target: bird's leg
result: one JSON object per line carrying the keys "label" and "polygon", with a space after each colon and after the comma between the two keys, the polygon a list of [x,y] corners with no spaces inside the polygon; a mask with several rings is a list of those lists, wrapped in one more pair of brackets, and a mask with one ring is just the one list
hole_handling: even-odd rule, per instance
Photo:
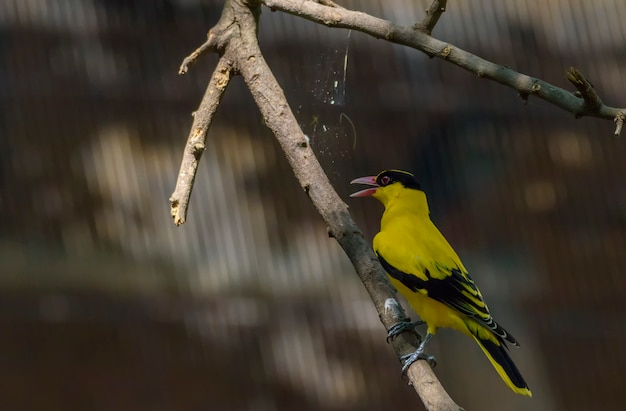
{"label": "bird's leg", "polygon": [[388,329],[387,334],[387,342],[393,341],[397,336],[403,332],[407,331],[414,334],[421,342],[422,338],[421,336],[415,329],[416,327],[425,324],[425,322],[420,320],[412,322],[409,318],[405,318],[405,319],[393,325]]}
{"label": "bird's leg", "polygon": [[426,360],[433,368],[436,364],[435,356],[425,354],[424,351],[425,347],[432,337],[433,334],[427,333],[419,346],[416,351],[410,354],[400,357],[400,360],[403,361],[402,375],[405,375],[407,371],[411,364],[420,359]]}

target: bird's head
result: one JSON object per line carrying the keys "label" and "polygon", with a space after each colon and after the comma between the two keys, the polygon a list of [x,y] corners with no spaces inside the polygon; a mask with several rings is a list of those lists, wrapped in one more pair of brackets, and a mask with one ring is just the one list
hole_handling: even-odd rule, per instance
{"label": "bird's head", "polygon": [[384,170],[377,175],[358,178],[350,182],[350,184],[364,184],[372,187],[351,194],[350,197],[362,197],[371,196],[382,202],[385,207],[394,199],[403,193],[418,192],[423,195],[419,182],[415,179],[414,175],[408,172],[400,170]]}

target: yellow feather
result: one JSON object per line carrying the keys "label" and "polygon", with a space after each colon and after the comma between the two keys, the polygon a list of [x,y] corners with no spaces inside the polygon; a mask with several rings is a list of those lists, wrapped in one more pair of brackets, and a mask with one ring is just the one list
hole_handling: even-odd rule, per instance
{"label": "yellow feather", "polygon": [[[380,231],[374,238],[373,247],[396,289],[404,296],[415,311],[427,325],[429,334],[435,334],[438,328],[442,327],[455,329],[475,339],[502,379],[514,392],[528,396],[532,395],[506,351],[504,340],[517,344],[514,338],[493,320],[480,292],[471,279],[457,254],[430,219],[426,195],[418,187],[411,174],[397,170],[381,172],[374,180],[380,185],[372,195],[384,204],[385,210],[382,217]],[[372,184],[367,180],[359,179],[354,181]],[[383,176],[391,177],[382,181]]]}

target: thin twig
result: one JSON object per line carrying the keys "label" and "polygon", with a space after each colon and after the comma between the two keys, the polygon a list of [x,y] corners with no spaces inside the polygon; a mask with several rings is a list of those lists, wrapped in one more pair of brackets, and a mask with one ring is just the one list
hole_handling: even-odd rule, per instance
{"label": "thin twig", "polygon": [[228,85],[233,73],[232,63],[223,55],[219,60],[217,66],[214,71],[198,110],[194,114],[194,118],[190,133],[184,150],[183,157],[175,189],[169,200],[171,205],[171,215],[174,219],[174,223],[178,226],[185,222],[189,203],[200,159],[204,152],[207,134],[213,117],[219,105],[224,92]]}
{"label": "thin twig", "polygon": [[[576,67],[570,67],[566,74],[567,79],[578,89],[578,93],[575,95],[582,97],[585,103],[585,112],[592,113],[602,107],[603,102],[595,91],[593,86]],[[577,119],[585,113],[575,113]]]}
{"label": "thin twig", "polygon": [[182,61],[178,74],[183,75],[187,73],[190,65],[192,65],[196,61],[198,57],[206,51],[212,49],[214,46],[214,37],[212,32],[210,31],[207,37],[207,41],[204,43]]}
{"label": "thin twig", "polygon": [[446,11],[447,0],[434,0],[426,11],[426,15],[421,22],[417,23],[414,28],[422,31],[430,35],[432,32],[442,14]]}
{"label": "thin twig", "polygon": [[621,111],[616,114],[614,121],[616,124],[616,128],[614,132],[614,136],[619,136],[621,133],[624,122],[626,118],[625,112]]}
{"label": "thin twig", "polygon": [[207,34],[207,41],[204,43],[183,60],[179,69],[179,74],[182,75],[187,73],[191,65],[206,51],[210,51],[222,53],[227,42],[230,37],[230,33],[233,28],[233,23],[235,19],[233,8],[224,6],[222,14],[218,22]]}
{"label": "thin twig", "polygon": [[597,110],[590,112],[586,110],[584,99],[578,98],[569,91],[555,86],[547,82],[515,71],[507,67],[488,61],[455,46],[432,37],[424,32],[410,27],[397,25],[385,20],[364,13],[341,8],[330,8],[312,1],[276,0],[262,0],[267,7],[301,17],[327,26],[357,30],[372,36],[417,49],[432,57],[437,57],[456,65],[479,76],[499,83],[515,90],[522,96],[533,95],[571,113],[614,120],[619,112],[626,112],[626,109],[612,107],[602,104]]}

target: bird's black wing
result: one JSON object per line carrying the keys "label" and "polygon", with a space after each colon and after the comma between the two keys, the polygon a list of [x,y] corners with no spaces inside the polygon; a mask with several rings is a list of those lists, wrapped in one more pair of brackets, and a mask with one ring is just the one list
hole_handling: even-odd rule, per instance
{"label": "bird's black wing", "polygon": [[426,280],[412,274],[403,272],[392,265],[379,253],[377,253],[380,263],[388,274],[414,292],[425,291],[429,297],[446,305],[451,308],[476,320],[491,330],[498,336],[514,345],[518,345],[516,339],[511,335],[492,318],[480,292],[469,275],[458,268],[452,268],[436,263],[434,267],[441,275],[432,275],[428,268],[423,269]]}

